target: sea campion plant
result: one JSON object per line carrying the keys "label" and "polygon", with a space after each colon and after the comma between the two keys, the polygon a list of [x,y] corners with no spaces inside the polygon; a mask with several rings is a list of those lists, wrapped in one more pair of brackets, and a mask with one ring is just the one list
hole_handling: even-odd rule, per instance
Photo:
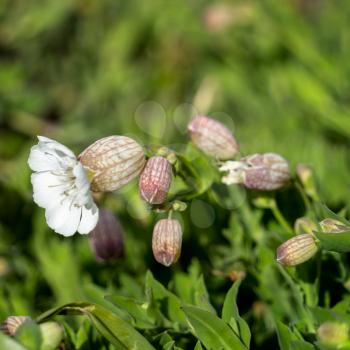
{"label": "sea campion plant", "polygon": [[[56,332],[53,344],[47,346],[47,350],[64,345],[63,334],[50,319],[56,315],[86,315],[99,332],[119,349],[155,349],[153,345],[158,344],[163,349],[176,349],[173,337],[182,333],[182,345],[186,348],[196,339],[195,349],[246,349],[250,347],[251,335],[248,323],[240,316],[235,302],[241,282],[250,276],[264,275],[256,294],[261,298],[272,297],[268,280],[285,279],[288,287],[281,287],[284,293],[293,292],[298,303],[293,320],[304,318],[304,324],[296,324],[294,330],[273,319],[281,348],[289,350],[289,342],[308,349],[311,334],[317,347],[344,346],[348,340],[348,329],[345,323],[322,322],[311,310],[319,285],[312,287],[305,284],[295,287],[295,270],[304,264],[317,264],[317,276],[320,276],[320,259],[327,252],[350,252],[350,224],[345,218],[334,213],[320,203],[312,169],[304,165],[298,165],[295,178],[287,160],[277,153],[256,153],[242,157],[238,143],[230,130],[219,121],[201,115],[193,118],[188,125],[189,143],[176,150],[165,146],[152,146],[142,145],[127,136],[109,136],[96,141],[88,147],[77,157],[68,148],[53,140],[39,136],[39,143],[31,148],[28,163],[32,170],[33,200],[44,209],[47,225],[62,236],[71,236],[75,233],[89,234],[89,243],[97,261],[106,269],[117,259],[121,259],[128,238],[114,212],[108,205],[112,192],[121,191],[134,180],[138,179],[138,194],[156,218],[149,247],[156,261],[167,268],[181,262],[180,253],[185,250],[187,259],[189,251],[184,238],[194,228],[183,224],[182,220],[189,210],[195,224],[196,206],[211,213],[209,208],[200,198],[215,199],[221,211],[236,211],[243,224],[236,220],[229,223],[226,236],[231,247],[223,246],[219,252],[213,251],[213,274],[235,282],[223,300],[222,314],[218,317],[196,263],[192,262],[189,275],[180,274],[173,282],[173,292],[167,289],[148,272],[145,283],[145,294],[140,300],[98,291],[106,300],[102,303],[72,302],[51,310],[32,320],[28,317],[9,317],[2,326],[6,333],[21,340],[22,332],[42,333],[42,339],[51,332]],[[306,215],[296,219],[293,226],[278,205],[278,191],[285,192],[292,188],[297,191],[306,209]],[[269,210],[281,227],[275,237],[268,239],[258,226],[252,208],[253,204],[260,210]],[[258,300],[253,304],[254,318],[267,317],[264,304]],[[273,246],[276,251],[273,257],[267,252],[267,245]],[[264,259],[276,260],[274,265],[265,265]],[[272,302],[280,309],[282,300],[278,298]],[[248,251],[256,250],[256,254],[247,253],[245,239],[250,247]],[[70,342],[76,345],[78,340],[70,335]],[[218,254],[224,254],[225,259],[214,258]],[[304,305],[302,291],[308,295]],[[277,295],[279,285],[275,285]],[[199,227],[205,223],[198,222]]]}

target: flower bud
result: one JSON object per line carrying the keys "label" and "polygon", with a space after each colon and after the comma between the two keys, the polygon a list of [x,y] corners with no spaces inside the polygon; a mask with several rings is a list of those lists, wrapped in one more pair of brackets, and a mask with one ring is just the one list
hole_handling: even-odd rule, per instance
{"label": "flower bud", "polygon": [[90,246],[95,255],[96,259],[101,262],[108,261],[121,257],[123,253],[124,244],[123,239],[123,230],[120,223],[112,212],[106,209],[101,208],[103,209],[99,209],[99,220],[94,230],[90,233],[89,238]]}
{"label": "flower bud", "polygon": [[317,337],[321,344],[326,346],[335,347],[339,346],[348,341],[349,337],[349,326],[345,323],[335,322],[329,321],[324,323],[318,328],[316,333]]}
{"label": "flower bud", "polygon": [[10,336],[14,336],[17,330],[22,324],[28,320],[32,319],[31,318],[27,316],[9,316],[1,325],[0,329],[6,334]]}
{"label": "flower bud", "polygon": [[222,182],[228,185],[233,184],[243,184],[246,188],[264,191],[270,191],[278,189],[286,185],[290,179],[290,174],[288,162],[284,158],[277,154],[271,153],[266,153],[264,154],[256,154],[245,157],[238,161],[227,161],[218,169],[221,171],[229,171],[228,175],[222,178]]}
{"label": "flower bud", "polygon": [[126,136],[110,136],[98,140],[87,148],[80,154],[79,159],[86,169],[92,174],[91,189],[96,192],[105,192],[114,191],[120,188],[129,182],[134,178],[139,175],[143,168],[145,163],[145,157],[143,148],[137,142]]}
{"label": "flower bud", "polygon": [[300,264],[310,259],[316,253],[318,249],[314,237],[310,234],[302,234],[294,237],[288,240],[278,247],[277,252],[277,261],[281,264],[285,266],[295,266]]}
{"label": "flower bud", "polygon": [[172,170],[171,165],[166,158],[159,156],[153,156],[148,160],[144,169],[140,177],[139,185],[140,193],[143,199],[151,204],[159,204],[163,203],[166,199],[167,194],[171,184],[172,176]]}
{"label": "flower bud", "polygon": [[337,220],[328,218],[329,219],[325,219],[319,223],[323,232],[328,233],[338,233],[350,231],[350,227],[345,226],[343,223]]}
{"label": "flower bud", "polygon": [[303,164],[298,164],[296,169],[296,173],[298,178],[302,185],[307,195],[309,196],[316,201],[319,200],[316,183],[315,180],[314,173],[311,167],[307,165]]}
{"label": "flower bud", "polygon": [[180,224],[178,220],[174,219],[162,219],[156,223],[153,231],[152,244],[152,248],[154,256],[156,261],[166,266],[169,266],[177,261],[179,257],[181,252],[182,238],[182,229]]}
{"label": "flower bud", "polygon": [[221,123],[208,117],[202,116],[195,116],[188,126],[188,128],[192,142],[205,153],[218,159],[223,160],[233,158],[238,153],[239,147],[232,133]]}
{"label": "flower bud", "polygon": [[51,321],[40,324],[40,328],[42,336],[42,342],[40,350],[48,350],[57,349],[61,342],[63,338],[63,329],[62,327],[59,323]]}
{"label": "flower bud", "polygon": [[309,218],[305,217],[301,217],[296,220],[294,226],[295,232],[298,234],[302,234],[306,233],[313,234],[311,233],[315,230],[317,230],[317,226],[315,222],[314,222]]}

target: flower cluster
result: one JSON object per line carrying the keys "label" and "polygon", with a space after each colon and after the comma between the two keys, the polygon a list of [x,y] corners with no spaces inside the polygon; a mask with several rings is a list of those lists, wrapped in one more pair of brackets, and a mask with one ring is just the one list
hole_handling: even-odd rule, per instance
{"label": "flower cluster", "polygon": [[[123,240],[122,228],[111,212],[105,209],[99,210],[94,199],[96,193],[117,191],[139,175],[139,190],[141,198],[150,205],[165,208],[171,216],[171,210],[181,210],[176,200],[168,205],[166,203],[173,176],[172,165],[177,161],[175,152],[163,152],[164,148],[159,149],[158,153],[146,159],[144,147],[131,138],[124,136],[110,136],[97,140],[80,153],[78,157],[67,147],[51,139],[40,136],[38,144],[32,147],[28,163],[33,172],[31,179],[33,187],[33,198],[36,204],[45,209],[46,222],[54,231],[64,236],[71,236],[77,232],[90,235],[91,246],[98,260],[105,261],[118,257],[122,254]],[[218,169],[229,173],[221,180],[227,185],[242,184],[247,188],[267,191],[276,190],[288,183],[290,176],[288,164],[285,159],[275,153],[257,154],[244,157],[239,160],[233,160],[239,153],[239,146],[232,132],[218,121],[205,116],[196,116],[189,122],[188,131],[192,142],[205,153],[220,162],[225,161]],[[182,229],[178,220],[169,218],[158,221],[154,227],[152,249],[157,261],[167,266],[177,261],[181,251]]]}

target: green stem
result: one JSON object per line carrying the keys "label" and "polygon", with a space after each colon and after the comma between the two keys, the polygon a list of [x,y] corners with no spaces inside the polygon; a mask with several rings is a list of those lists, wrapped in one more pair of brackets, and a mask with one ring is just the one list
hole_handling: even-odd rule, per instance
{"label": "green stem", "polygon": [[278,207],[275,199],[273,199],[270,208],[275,218],[280,224],[280,225],[284,227],[285,230],[290,233],[294,233],[294,231],[290,224],[286,220],[281,212]]}
{"label": "green stem", "polygon": [[295,186],[299,192],[301,196],[305,206],[308,212],[309,211],[311,210],[311,203],[304,190],[300,184],[296,181],[294,182]]}

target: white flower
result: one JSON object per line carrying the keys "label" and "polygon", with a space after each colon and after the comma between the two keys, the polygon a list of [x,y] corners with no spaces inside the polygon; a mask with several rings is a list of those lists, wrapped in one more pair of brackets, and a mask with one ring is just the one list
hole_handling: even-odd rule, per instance
{"label": "white flower", "polygon": [[78,161],[73,152],[63,145],[46,137],[38,136],[39,143],[32,147],[28,161],[30,167],[34,172],[31,177],[31,181],[33,186],[33,198],[35,203],[39,206],[45,209],[46,220],[49,226],[56,232],[65,236],[71,236],[77,231],[81,234],[87,234],[94,229],[98,221],[98,209],[93,200],[90,190],[90,184],[85,170],[82,164]]}
{"label": "white flower", "polygon": [[222,182],[227,185],[235,184],[239,184],[244,182],[244,172],[248,167],[244,162],[236,161],[226,161],[219,169],[219,171],[226,172],[228,172],[228,175],[222,178]]}

